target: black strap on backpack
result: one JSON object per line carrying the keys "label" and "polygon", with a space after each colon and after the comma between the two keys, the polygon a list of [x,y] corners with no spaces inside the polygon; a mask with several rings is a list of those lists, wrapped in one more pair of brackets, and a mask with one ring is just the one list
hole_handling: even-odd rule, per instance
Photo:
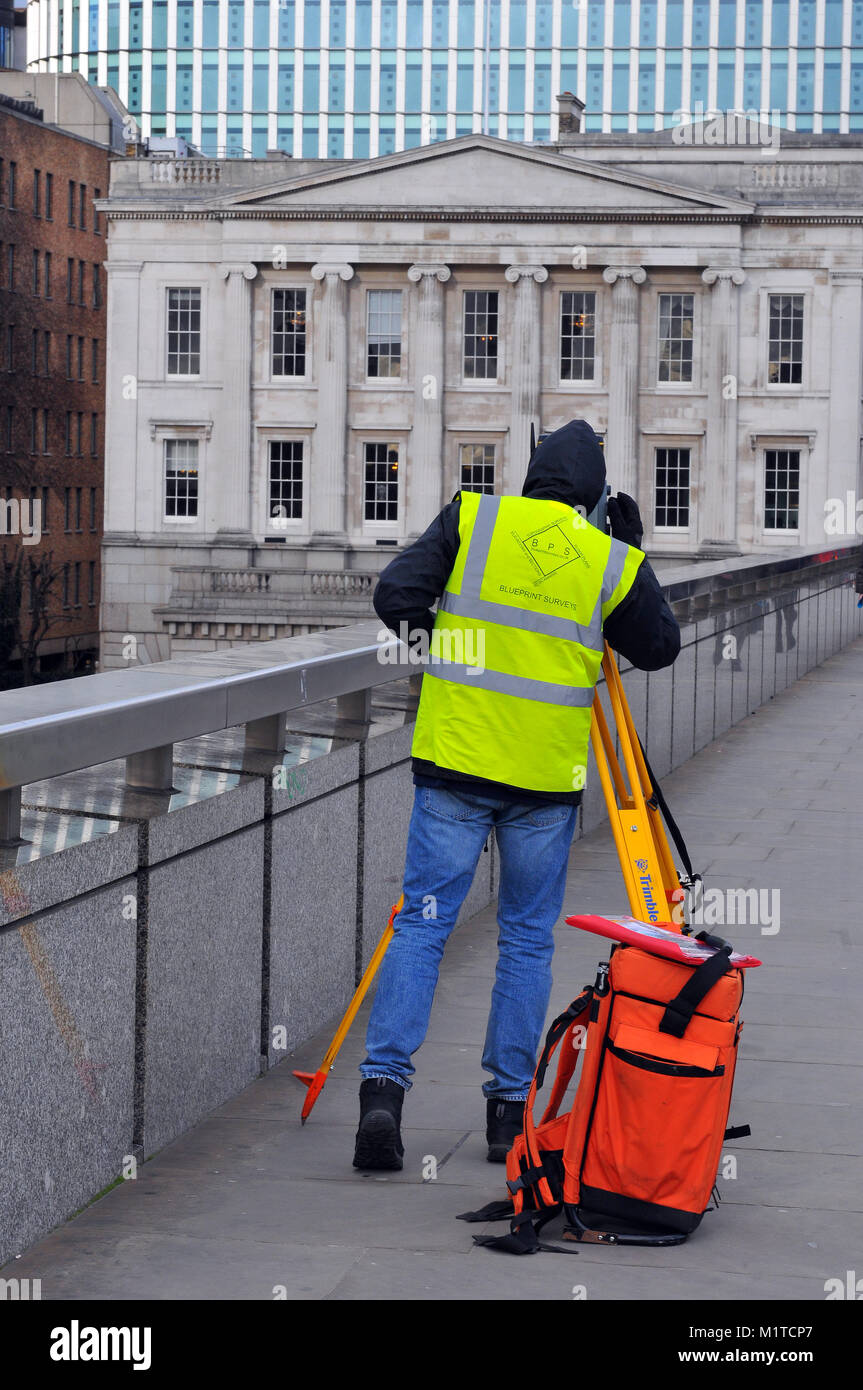
{"label": "black strap on backpack", "polygon": [[[716,982],[731,968],[730,960],[732,946],[723,941],[721,947],[695,969],[676,997],[667,1004],[658,1030],[682,1039],[696,1009]],[[696,939],[702,939],[707,933],[700,933]],[[712,938],[712,941],[721,941],[721,938]]]}
{"label": "black strap on backpack", "polygon": [[690,856],[683,836],[669,808],[659,783],[651,767],[643,745],[639,737],[639,744],[652,789],[652,795],[647,804],[656,803],[666,824],[678,851],[685,871],[685,877],[680,880],[683,887],[690,887],[697,881],[702,881],[702,875],[693,872]]}

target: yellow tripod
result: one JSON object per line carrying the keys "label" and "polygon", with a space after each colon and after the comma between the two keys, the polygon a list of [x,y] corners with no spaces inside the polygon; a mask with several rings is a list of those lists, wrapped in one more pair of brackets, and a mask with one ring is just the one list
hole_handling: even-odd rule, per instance
{"label": "yellow tripod", "polygon": [[[611,650],[606,643],[602,664],[610,704],[613,725],[617,732],[623,766],[617,756],[611,731],[597,691],[594,699],[590,737],[628,895],[631,916],[642,921],[682,925],[684,891],[673,862],[650,777],[622,685],[620,674]],[[394,934],[393,921],[403,905],[403,895],[392,909],[388,924],[316,1073],[294,1071],[294,1075],[308,1088],[300,1119],[305,1123],[334,1065],[336,1057]]]}
{"label": "yellow tripod", "polygon": [[614,740],[597,691],[593,705],[591,741],[629,901],[631,915],[640,921],[670,923],[682,927],[684,891],[673,862],[654,789],[625,695],[618,667],[610,648],[606,643],[602,664],[614,728],[617,732],[623,766],[615,751]]}

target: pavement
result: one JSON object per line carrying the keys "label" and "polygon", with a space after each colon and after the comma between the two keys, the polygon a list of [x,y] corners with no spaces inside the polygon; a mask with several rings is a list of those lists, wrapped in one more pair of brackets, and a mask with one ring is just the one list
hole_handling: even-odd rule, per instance
{"label": "pavement", "polygon": [[[291,1069],[316,1070],[333,1030],[330,1026],[190,1132],[139,1167],[137,1179],[120,1184],[5,1268],[4,1274],[41,1279],[43,1300],[272,1300],[790,1300],[825,1300],[825,1283],[863,1269],[863,971],[863,868],[858,840],[863,760],[863,643],[861,639],[797,682],[664,780],[664,789],[709,889],[757,889],[761,920],[725,926],[725,934],[765,962],[748,974],[731,1124],[750,1123],[753,1136],[726,1144],[718,1180],[722,1201],[685,1245],[667,1249],[574,1247],[571,1253],[519,1259],[473,1247],[472,1233],[507,1228],[469,1226],[454,1217],[504,1195],[502,1167],[487,1164],[480,1059],[495,961],[495,910],[480,913],[453,936],[446,954],[427,1041],[418,1055],[415,1084],[404,1105],[405,1167],[399,1174],[360,1175],[351,1168],[366,1004],[307,1125],[298,1123],[304,1092]],[[607,826],[575,843],[564,912],[625,912],[623,881]],[[594,975],[602,944],[560,922],[550,1015],[560,1011]]]}

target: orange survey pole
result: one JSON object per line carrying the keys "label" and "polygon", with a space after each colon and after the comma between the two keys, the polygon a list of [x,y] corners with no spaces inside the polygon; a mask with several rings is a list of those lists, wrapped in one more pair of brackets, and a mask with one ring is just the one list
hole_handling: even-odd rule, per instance
{"label": "orange survey pole", "polygon": [[308,1089],[301,1115],[301,1123],[304,1124],[325,1084],[340,1049],[385,954],[394,933],[394,919],[403,906],[404,898],[403,893],[392,909],[387,926],[372,956],[345,1014],[340,1023],[317,1072],[313,1073],[294,1070],[293,1074],[306,1085]]}

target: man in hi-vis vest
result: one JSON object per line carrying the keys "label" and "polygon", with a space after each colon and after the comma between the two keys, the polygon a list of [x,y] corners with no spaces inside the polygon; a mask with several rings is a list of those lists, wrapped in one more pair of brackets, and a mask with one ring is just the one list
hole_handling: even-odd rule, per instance
{"label": "man in hi-vis vest", "polygon": [[640,546],[643,528],[636,503],[623,493],[608,503],[611,537],[585,522],[605,488],[605,463],[599,441],[587,422],[576,419],[547,437],[533,452],[521,497],[460,492],[416,542],[386,566],[375,591],[374,606],[382,621],[396,633],[412,633],[428,650],[412,747],[415,799],[408,837],[402,908],[383,964],[367,1031],[354,1166],[363,1169],[402,1169],[401,1106],[414,1071],[411,1058],[425,1038],[442,955],[492,827],[500,854],[498,962],[483,1056],[489,1161],[502,1161],[520,1127],[550,996],[553,928],[561,913],[568,858],[584,784],[593,697],[605,639],[637,668],[653,671],[672,664],[680,649],[679,629]]}

